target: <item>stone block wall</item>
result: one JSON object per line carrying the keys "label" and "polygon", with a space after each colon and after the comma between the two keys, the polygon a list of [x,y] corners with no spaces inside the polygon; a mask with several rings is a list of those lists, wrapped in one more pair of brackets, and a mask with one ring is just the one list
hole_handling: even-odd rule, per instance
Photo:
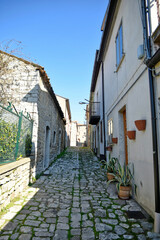
{"label": "stone block wall", "polygon": [[28,186],[30,179],[32,182],[31,175],[31,159],[29,158],[24,158],[20,160],[10,163],[6,165],[1,165],[0,168],[0,211],[11,202],[11,200],[22,193],[24,189]]}
{"label": "stone block wall", "polygon": [[[53,98],[52,98],[50,93],[46,86],[46,84],[39,70],[41,68],[40,66],[12,56],[4,55],[5,61],[7,62],[6,69],[3,74],[0,75],[0,95],[4,94],[5,99],[12,102],[15,106],[18,112],[23,111],[23,113],[28,112],[33,120],[32,150],[32,154],[34,157],[34,164],[32,164],[32,171],[33,177],[45,170],[44,164],[45,158],[46,136],[46,126],[48,126],[50,130],[49,159],[49,163],[62,151],[64,150],[64,128],[65,128],[63,120],[59,113],[59,112]],[[56,133],[56,140],[53,142],[54,130]],[[3,92],[1,88],[2,84],[5,91]]]}

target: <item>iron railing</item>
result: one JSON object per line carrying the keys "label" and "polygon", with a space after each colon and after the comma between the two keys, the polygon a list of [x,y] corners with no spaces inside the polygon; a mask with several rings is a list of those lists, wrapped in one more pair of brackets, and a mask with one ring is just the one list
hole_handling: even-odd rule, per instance
{"label": "iron railing", "polygon": [[10,102],[8,108],[1,105],[0,106],[0,164],[8,163],[14,161],[18,160],[21,157],[29,156],[31,152],[32,138],[33,120],[31,119],[29,114],[27,112],[27,116],[24,115],[23,112],[18,113],[15,108]]}

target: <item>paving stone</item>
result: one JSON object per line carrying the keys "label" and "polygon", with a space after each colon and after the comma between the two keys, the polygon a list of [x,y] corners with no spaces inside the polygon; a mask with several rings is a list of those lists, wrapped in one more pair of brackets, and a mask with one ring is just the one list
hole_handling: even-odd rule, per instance
{"label": "paving stone", "polygon": [[97,217],[106,217],[106,210],[103,210],[99,209],[101,210],[96,210],[94,214],[96,218]]}
{"label": "paving stone", "polygon": [[61,239],[65,240],[68,240],[68,231],[62,230],[56,230],[55,235],[54,234],[53,240],[63,240]]}
{"label": "paving stone", "polygon": [[120,226],[116,225],[118,226],[115,226],[114,231],[119,235],[121,235],[126,233],[126,230]]}
{"label": "paving stone", "polygon": [[99,240],[107,240],[116,239],[120,239],[120,238],[117,234],[105,232],[104,233],[100,233],[99,236]]}
{"label": "paving stone", "polygon": [[5,235],[7,236],[0,236],[0,240],[8,240],[9,238],[9,236]]}
{"label": "paving stone", "polygon": [[120,223],[119,225],[126,229],[130,228],[129,227],[129,225],[124,223]]}
{"label": "paving stone", "polygon": [[19,236],[19,240],[30,240],[32,236],[31,234],[22,234]]}
{"label": "paving stone", "polygon": [[12,231],[17,227],[18,223],[10,222],[3,228],[4,231],[8,230],[7,231],[11,230]]}
{"label": "paving stone", "polygon": [[75,229],[71,229],[71,235],[76,235],[76,236],[81,234],[81,229],[79,228],[73,228]]}
{"label": "paving stone", "polygon": [[58,220],[58,222],[63,223],[68,223],[69,219],[70,218],[64,217],[59,217]]}
{"label": "paving stone", "polygon": [[147,235],[147,237],[151,239],[155,238],[159,238],[160,240],[160,234],[153,232],[148,232]]}
{"label": "paving stone", "polygon": [[46,218],[45,222],[46,220],[46,223],[52,223],[50,224],[55,223],[56,223],[56,218]]}
{"label": "paving stone", "polygon": [[46,238],[40,237],[33,237],[32,240],[50,240],[50,237],[44,237]]}
{"label": "paving stone", "polygon": [[132,228],[132,232],[138,234],[143,233],[144,232],[142,228],[138,227],[134,228]]}
{"label": "paving stone", "polygon": [[35,227],[39,226],[41,222],[40,221],[30,220],[26,220],[24,223],[24,225],[35,226]]}
{"label": "paving stone", "polygon": [[35,232],[35,236],[38,237],[52,237],[53,235],[54,234],[46,231],[37,231],[39,232]]}
{"label": "paving stone", "polygon": [[27,226],[23,226],[20,228],[20,232],[25,233],[31,233],[32,229],[32,228]]}
{"label": "paving stone", "polygon": [[17,239],[19,235],[19,233],[15,233],[11,235],[10,239],[13,240]]}
{"label": "paving stone", "polygon": [[146,240],[146,236],[142,234],[137,236],[138,238],[138,240]]}
{"label": "paving stone", "polygon": [[153,223],[146,222],[142,222],[141,225],[143,229],[149,231],[153,229]]}
{"label": "paving stone", "polygon": [[101,219],[102,222],[108,224],[113,225],[117,225],[118,224],[118,220],[116,219]]}
{"label": "paving stone", "polygon": [[77,221],[81,221],[81,214],[79,213],[72,213],[71,216],[71,221],[74,221],[72,222]]}
{"label": "paving stone", "polygon": [[94,234],[93,229],[89,228],[83,228],[82,231],[82,239],[85,240],[94,240],[95,239],[95,235]]}
{"label": "paving stone", "polygon": [[64,223],[58,223],[57,225],[57,229],[68,230],[69,229],[69,225]]}
{"label": "paving stone", "polygon": [[25,219],[27,215],[25,214],[18,214],[16,217],[16,219],[20,220],[24,220]]}
{"label": "paving stone", "polygon": [[108,214],[110,218],[116,218],[116,215],[114,213],[110,213]]}
{"label": "paving stone", "polygon": [[110,226],[106,224],[100,223],[96,223],[95,226],[97,232],[108,231],[112,231],[113,228]]}
{"label": "paving stone", "polygon": [[134,239],[134,236],[132,235],[123,235],[123,238],[126,239]]}
{"label": "paving stone", "polygon": [[93,227],[93,222],[89,220],[84,221],[82,223],[82,227]]}
{"label": "paving stone", "polygon": [[49,231],[50,232],[54,232],[55,228],[55,224],[50,224]]}

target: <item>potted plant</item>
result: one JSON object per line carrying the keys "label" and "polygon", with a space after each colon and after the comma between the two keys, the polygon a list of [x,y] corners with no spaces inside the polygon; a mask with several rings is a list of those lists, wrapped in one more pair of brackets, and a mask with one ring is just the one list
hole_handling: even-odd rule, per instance
{"label": "potted plant", "polygon": [[107,184],[109,185],[109,183],[113,181],[117,181],[118,182],[116,186],[117,186],[118,194],[119,198],[126,200],[129,199],[130,193],[133,177],[129,168],[129,166],[124,164],[122,167],[118,161],[118,165],[117,172],[112,175],[114,175],[114,179],[110,180]]}
{"label": "potted plant", "polygon": [[114,157],[111,158],[111,157],[109,153],[109,160],[108,162],[104,161],[103,160],[104,168],[105,169],[107,170],[107,179],[108,181],[114,178],[114,174],[116,173],[116,169],[118,161],[118,159]]}

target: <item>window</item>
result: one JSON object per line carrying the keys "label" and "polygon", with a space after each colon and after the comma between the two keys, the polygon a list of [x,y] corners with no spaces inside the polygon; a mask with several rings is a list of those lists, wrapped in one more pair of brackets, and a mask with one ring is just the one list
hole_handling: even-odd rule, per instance
{"label": "window", "polygon": [[108,142],[109,144],[112,143],[113,131],[113,121],[111,118],[108,122]]}
{"label": "window", "polygon": [[122,28],[122,22],[121,24],[118,31],[116,38],[116,61],[117,67],[118,67],[122,59],[123,55],[123,43]]}
{"label": "window", "polygon": [[53,135],[53,144],[57,143],[56,142],[56,132],[54,130]]}
{"label": "window", "polygon": [[103,131],[102,120],[100,124],[101,132],[101,144],[103,141]]}

